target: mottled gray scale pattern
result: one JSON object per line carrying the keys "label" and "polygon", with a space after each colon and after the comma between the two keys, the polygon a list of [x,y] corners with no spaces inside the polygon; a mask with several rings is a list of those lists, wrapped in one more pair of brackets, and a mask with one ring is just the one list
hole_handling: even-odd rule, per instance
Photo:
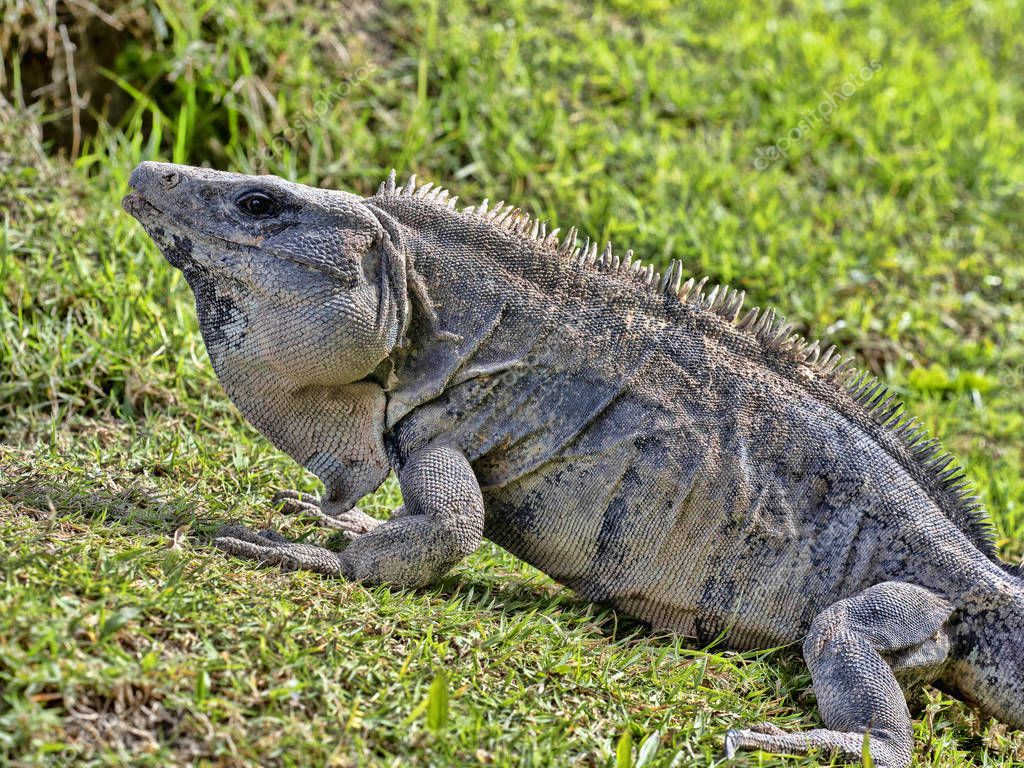
{"label": "mottled gray scale pattern", "polygon": [[[274,497],[286,511],[312,516],[350,541],[341,552],[234,525],[222,531],[215,543],[235,555],[362,581],[412,587],[432,584],[487,537],[587,597],[702,642],[749,649],[801,642],[825,727],[793,734],[764,723],[729,731],[725,750],[830,751],[858,761],[867,731],[876,765],[893,768],[909,765],[914,743],[904,692],[931,680],[1017,728],[1024,724],[1024,588],[1017,570],[995,558],[989,522],[955,464],[911,422],[881,384],[859,376],[840,357],[798,337],[774,312],[743,311],[739,292],[687,281],[676,263],[663,276],[623,255],[548,234],[545,227],[509,207],[455,210],[444,190],[396,186],[393,175],[372,198],[203,169],[144,162],[133,174],[126,204],[193,288],[202,332],[219,379],[238,408],[269,440],[325,482],[322,500],[286,490]],[[405,503],[384,523],[352,506],[392,472],[398,475]]]}

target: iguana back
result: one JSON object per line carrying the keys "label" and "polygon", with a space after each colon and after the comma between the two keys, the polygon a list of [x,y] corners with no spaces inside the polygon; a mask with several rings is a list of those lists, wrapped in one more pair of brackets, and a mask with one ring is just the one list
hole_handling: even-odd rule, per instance
{"label": "iguana back", "polygon": [[[443,438],[469,458],[485,496],[487,536],[584,595],[707,642],[727,629],[736,648],[799,640],[822,607],[884,579],[907,579],[931,588],[950,589],[950,572],[927,555],[930,547],[956,547],[976,563],[994,556],[986,519],[953,459],[902,415],[895,397],[830,351],[803,342],[774,312],[742,311],[742,294],[682,281],[682,266],[674,262],[663,275],[587,243],[549,236],[532,220],[500,206],[457,211],[443,205],[443,192],[386,186],[367,202],[411,230],[412,262],[434,305],[435,325],[412,329],[408,355],[398,355],[387,415],[397,456]],[[468,249],[445,245],[455,231]]]}

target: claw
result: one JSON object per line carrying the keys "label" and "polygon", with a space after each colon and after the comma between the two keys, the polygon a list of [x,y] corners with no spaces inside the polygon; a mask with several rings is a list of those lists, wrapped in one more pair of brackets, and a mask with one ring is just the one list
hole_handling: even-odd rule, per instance
{"label": "claw", "polygon": [[285,514],[302,514],[315,519],[324,527],[341,532],[344,537],[350,541],[376,528],[382,522],[361,511],[357,506],[340,513],[325,511],[322,501],[313,495],[293,490],[279,490],[272,496],[272,503],[279,505]]}

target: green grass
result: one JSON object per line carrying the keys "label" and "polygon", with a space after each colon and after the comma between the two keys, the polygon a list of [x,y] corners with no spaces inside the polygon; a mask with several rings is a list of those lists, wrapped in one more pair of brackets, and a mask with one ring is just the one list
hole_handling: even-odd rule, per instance
{"label": "green grass", "polygon": [[[227,518],[273,524],[291,535],[321,535],[271,510],[265,499],[277,486],[315,488],[315,482],[261,439],[225,400],[205,357],[187,287],[118,205],[132,165],[148,157],[274,172],[298,181],[369,192],[392,167],[448,186],[468,201],[506,199],[660,264],[681,257],[695,272],[745,288],[753,304],[778,306],[808,334],[836,340],[889,380],[926,424],[962,457],[993,515],[1006,558],[1024,556],[1024,209],[1024,13],[1018,3],[845,4],[601,3],[597,5],[513,2],[499,12],[482,3],[385,3],[380,14],[277,0],[194,4],[160,0],[151,4],[105,2],[103,8],[132,14],[117,55],[94,76],[127,107],[103,113],[73,162],[51,143],[37,155],[32,127],[64,119],[45,106],[0,112],[0,764],[433,765],[628,765],[657,743],[651,766],[719,765],[725,729],[760,719],[800,728],[819,724],[806,671],[790,650],[751,655],[698,649],[581,602],[534,570],[488,545],[435,588],[416,592],[369,589],[304,573],[284,574],[223,557],[210,546],[210,533]],[[1024,737],[929,689],[915,717],[918,766],[1012,765],[1024,760]],[[852,77],[855,91],[761,171],[755,160]],[[364,506],[382,516],[399,501],[391,481]],[[752,754],[736,765],[817,765],[819,761]],[[4,54],[10,102],[18,80],[12,49]],[[855,75],[874,60],[879,66],[869,80]]]}

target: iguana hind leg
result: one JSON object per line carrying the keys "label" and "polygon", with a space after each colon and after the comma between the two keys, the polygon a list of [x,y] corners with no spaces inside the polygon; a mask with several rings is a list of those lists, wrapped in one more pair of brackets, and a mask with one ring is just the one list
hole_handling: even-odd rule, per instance
{"label": "iguana hind leg", "polygon": [[340,554],[313,544],[289,541],[272,530],[256,533],[240,526],[228,526],[219,533],[214,544],[230,553],[291,568],[300,568],[372,583],[384,583],[409,587],[423,586],[437,580],[461,559],[476,549],[482,540],[484,509],[479,486],[469,464],[461,454],[444,447],[428,447],[413,454],[398,475],[405,502],[403,515],[378,525],[369,532],[355,537]]}
{"label": "iguana hind leg", "polygon": [[729,732],[726,737],[726,751],[731,757],[737,749],[758,749],[770,752],[804,754],[814,749],[860,761],[866,732],[872,757],[877,768],[904,768],[910,763],[913,745],[912,725],[904,696],[893,670],[892,661],[905,674],[916,660],[938,677],[948,644],[941,630],[953,607],[942,598],[923,588],[900,582],[883,582],[830,606],[815,618],[804,642],[804,656],[810,670],[821,716],[827,728],[789,734],[769,724]]}

